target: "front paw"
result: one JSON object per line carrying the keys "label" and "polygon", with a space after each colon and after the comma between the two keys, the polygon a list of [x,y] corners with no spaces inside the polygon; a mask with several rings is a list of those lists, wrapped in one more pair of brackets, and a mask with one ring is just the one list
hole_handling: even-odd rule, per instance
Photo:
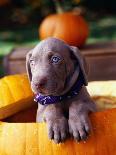
{"label": "front paw", "polygon": [[75,116],[75,117],[73,116],[69,118],[69,131],[72,136],[73,134],[74,139],[78,141],[85,140],[86,140],[90,132],[91,128],[90,122],[87,114],[82,114],[79,116]]}
{"label": "front paw", "polygon": [[56,144],[57,143],[63,142],[66,138],[68,133],[68,122],[66,118],[62,117],[63,118],[59,118],[50,120],[47,121],[48,130],[48,134],[49,138],[54,140]]}

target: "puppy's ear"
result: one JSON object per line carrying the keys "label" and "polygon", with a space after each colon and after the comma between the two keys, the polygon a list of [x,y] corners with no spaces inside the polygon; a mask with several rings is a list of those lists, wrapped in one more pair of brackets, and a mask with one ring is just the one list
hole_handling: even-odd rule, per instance
{"label": "puppy's ear", "polygon": [[70,47],[71,51],[75,57],[80,67],[81,72],[82,72],[84,83],[85,86],[89,85],[88,84],[87,73],[88,75],[88,66],[86,62],[84,57],[82,55],[77,47],[71,46]]}
{"label": "puppy's ear", "polygon": [[31,82],[32,79],[32,75],[30,65],[30,59],[32,55],[33,50],[32,50],[28,52],[26,56],[26,69],[28,77]]}

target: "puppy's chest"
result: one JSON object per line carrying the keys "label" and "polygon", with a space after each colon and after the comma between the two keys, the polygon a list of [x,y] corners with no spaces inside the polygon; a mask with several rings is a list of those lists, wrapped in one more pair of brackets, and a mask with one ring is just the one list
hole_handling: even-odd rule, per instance
{"label": "puppy's chest", "polygon": [[70,107],[70,106],[72,103],[73,102],[77,102],[78,105],[79,96],[78,95],[74,97],[66,100],[62,101],[61,105],[62,105],[63,110],[68,111]]}

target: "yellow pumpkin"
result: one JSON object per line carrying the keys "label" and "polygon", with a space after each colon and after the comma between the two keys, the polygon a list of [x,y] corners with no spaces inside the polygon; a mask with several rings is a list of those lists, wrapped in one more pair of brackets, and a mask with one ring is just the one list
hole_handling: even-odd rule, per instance
{"label": "yellow pumpkin", "polygon": [[93,130],[90,136],[87,141],[82,142],[78,143],[72,139],[69,139],[65,142],[61,144],[56,144],[52,141],[49,140],[48,137],[46,129],[46,125],[43,123],[7,123],[1,122],[0,125],[0,155],[116,155],[116,145],[115,147],[116,141],[116,109],[113,109],[102,112],[98,112],[93,114],[91,114],[90,118],[92,123],[93,129]]}
{"label": "yellow pumpkin", "polygon": [[15,113],[16,113],[21,110],[31,106],[32,104],[33,106],[33,94],[30,88],[30,85],[28,81],[27,75],[9,75],[11,76],[7,76],[1,79],[0,80],[0,119],[6,118],[7,117]]}

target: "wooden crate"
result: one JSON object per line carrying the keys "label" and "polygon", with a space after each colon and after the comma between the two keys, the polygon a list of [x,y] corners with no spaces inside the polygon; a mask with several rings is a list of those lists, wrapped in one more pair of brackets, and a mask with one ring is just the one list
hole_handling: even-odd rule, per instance
{"label": "wooden crate", "polygon": [[[89,81],[98,80],[116,80],[116,42],[111,42],[107,43],[103,43],[86,45],[83,49],[81,49],[82,54],[84,55],[89,65],[89,76],[88,74]],[[4,66],[6,74],[13,74],[20,73],[24,73],[26,72],[25,65],[25,59],[26,53],[33,47],[24,47],[20,48],[20,47],[13,50],[12,51],[8,56],[4,58]]]}
{"label": "wooden crate", "polygon": [[98,80],[116,80],[116,42],[111,42],[109,43],[105,43],[93,44],[86,46],[83,50],[82,48],[82,52],[86,59],[89,65],[89,75],[88,77],[89,81]]}
{"label": "wooden crate", "polygon": [[32,48],[28,47],[18,47],[20,48],[13,49],[10,54],[7,55],[4,59],[3,64],[5,71],[5,73],[6,75],[11,74],[24,73],[26,72],[25,63],[25,59],[26,53]]}

